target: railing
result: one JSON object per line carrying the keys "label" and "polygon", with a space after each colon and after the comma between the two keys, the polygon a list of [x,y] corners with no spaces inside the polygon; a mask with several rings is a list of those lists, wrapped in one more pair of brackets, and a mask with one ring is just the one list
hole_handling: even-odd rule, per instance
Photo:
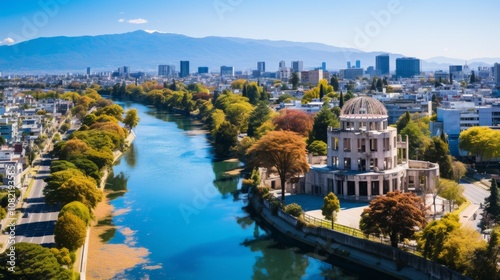
{"label": "railing", "polygon": [[[333,225],[333,229],[340,232],[353,236],[360,238],[365,238],[366,240],[366,237],[361,230],[351,227],[334,223]],[[332,229],[332,221],[317,218],[312,216],[305,213],[304,214],[304,220],[308,223],[316,226],[325,228],[330,229]]]}

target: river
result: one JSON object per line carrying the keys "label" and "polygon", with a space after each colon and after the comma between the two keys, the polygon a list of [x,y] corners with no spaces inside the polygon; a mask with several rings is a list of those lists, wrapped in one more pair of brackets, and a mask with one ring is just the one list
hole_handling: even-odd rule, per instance
{"label": "river", "polygon": [[110,177],[108,184],[122,184],[114,188],[126,188],[127,192],[112,197],[111,204],[124,214],[113,217],[114,226],[129,228],[133,234],[125,235],[118,230],[105,238],[111,244],[127,243],[148,249],[147,263],[138,265],[115,276],[118,279],[376,279],[373,273],[348,264],[342,267],[311,257],[315,255],[277,241],[243,209],[246,204],[243,195],[233,195],[241,185],[241,178],[223,176],[224,172],[238,167],[238,162],[214,162],[211,147],[199,123],[183,116],[160,112],[142,105],[117,102],[126,108],[132,105],[138,109],[141,120],[135,131],[137,136],[132,146],[113,168],[114,176]]}

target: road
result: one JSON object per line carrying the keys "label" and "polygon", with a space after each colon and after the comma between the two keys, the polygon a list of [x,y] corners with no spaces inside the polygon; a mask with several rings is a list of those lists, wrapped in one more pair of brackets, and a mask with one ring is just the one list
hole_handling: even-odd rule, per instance
{"label": "road", "polygon": [[55,246],[54,237],[54,228],[60,208],[57,206],[51,206],[45,203],[43,193],[43,189],[46,183],[42,180],[50,174],[50,159],[45,156],[42,158],[38,173],[35,175],[33,187],[24,204],[23,203],[24,212],[20,219],[16,228],[16,242],[26,242],[40,244],[49,247]]}
{"label": "road", "polygon": [[464,196],[478,209],[474,212],[477,214],[475,221],[473,217],[469,217],[468,224],[476,230],[480,231],[478,225],[482,217],[483,209],[480,205],[484,205],[485,198],[486,198],[490,195],[490,191],[470,183],[461,180],[460,185],[464,187]]}

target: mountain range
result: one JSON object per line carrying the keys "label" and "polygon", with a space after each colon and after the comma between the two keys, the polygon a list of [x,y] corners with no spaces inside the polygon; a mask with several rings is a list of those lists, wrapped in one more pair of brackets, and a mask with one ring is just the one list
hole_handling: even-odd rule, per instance
{"label": "mountain range", "polygon": [[[8,46],[0,46],[0,72],[11,73],[85,72],[86,67],[91,67],[92,72],[116,70],[119,66],[130,66],[131,72],[144,71],[156,71],[159,64],[172,64],[179,70],[179,60],[190,60],[190,72],[196,72],[198,66],[208,66],[211,72],[217,72],[221,65],[234,66],[236,70],[256,69],[258,61],[266,61],[266,71],[276,71],[280,60],[284,60],[289,67],[291,61],[300,60],[304,62],[304,69],[320,67],[322,62],[326,62],[329,70],[346,69],[346,62],[350,60],[353,66],[356,60],[360,60],[363,68],[375,65],[375,56],[385,52],[366,52],[351,48],[347,49],[318,43],[309,43],[250,39],[227,37],[213,37],[195,38],[177,34],[139,31],[118,34],[91,36],[38,38]],[[465,60],[437,57],[421,61],[422,70],[447,70],[450,64],[464,65]],[[500,60],[499,58],[482,58],[466,62],[472,69],[482,66],[488,66]],[[395,59],[405,55],[390,53],[391,69],[395,69]]]}

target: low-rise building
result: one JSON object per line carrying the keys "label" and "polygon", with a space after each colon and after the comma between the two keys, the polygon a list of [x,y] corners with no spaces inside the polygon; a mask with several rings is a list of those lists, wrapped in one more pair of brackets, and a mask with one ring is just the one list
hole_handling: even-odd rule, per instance
{"label": "low-rise building", "polygon": [[331,192],[344,199],[368,201],[377,195],[383,195],[391,191],[399,190],[403,192],[411,191],[422,192],[434,188],[436,180],[439,176],[439,168],[438,164],[428,162],[409,160],[408,155],[408,140],[403,140],[397,133],[396,128],[388,126],[388,112],[382,103],[373,98],[364,96],[351,99],[345,103],[340,114],[340,129],[328,128],[328,139],[327,165],[313,166],[305,176],[305,183],[301,192],[320,195],[325,195]]}

